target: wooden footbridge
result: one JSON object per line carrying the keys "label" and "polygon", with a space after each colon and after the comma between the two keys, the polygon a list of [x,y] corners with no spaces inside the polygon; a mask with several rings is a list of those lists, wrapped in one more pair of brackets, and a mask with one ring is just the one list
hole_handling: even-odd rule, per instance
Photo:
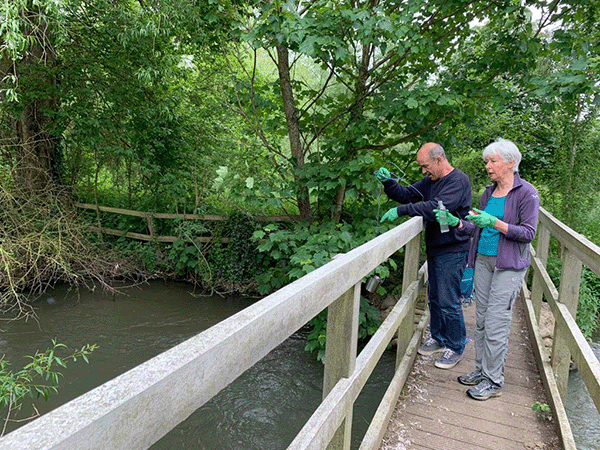
{"label": "wooden footbridge", "polygon": [[[361,443],[360,449],[541,449],[576,448],[564,407],[570,362],[577,366],[596,407],[600,411],[600,365],[574,321],[583,264],[600,277],[600,248],[541,210],[530,292],[524,284],[519,307],[515,314],[507,363],[506,383],[502,397],[479,403],[468,398],[455,376],[472,369],[473,347],[469,344],[465,360],[450,371],[434,369],[431,360],[417,356],[416,349],[427,326],[428,316],[419,306],[426,284],[426,266],[420,266],[422,218],[412,218],[377,238],[337,258],[226,320],[1,438],[1,450],[95,449],[120,450],[147,449],[319,313],[328,307],[327,343],[322,402],[287,448],[291,450],[350,449],[353,404],[391,340],[397,340],[396,372]],[[402,296],[368,344],[357,354],[359,305],[361,281],[397,250],[404,253]],[[560,241],[563,262],[560,286],[556,289],[545,269],[551,238]],[[546,299],[555,321],[552,349],[545,351],[539,332],[542,298]],[[535,401],[551,405],[553,422],[538,419],[531,407]],[[467,323],[472,327],[472,307],[467,309]]]}

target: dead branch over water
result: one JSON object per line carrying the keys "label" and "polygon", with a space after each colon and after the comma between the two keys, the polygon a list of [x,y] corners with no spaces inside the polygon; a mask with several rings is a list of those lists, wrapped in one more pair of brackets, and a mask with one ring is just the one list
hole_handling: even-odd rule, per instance
{"label": "dead branch over water", "polygon": [[12,317],[22,317],[34,314],[29,302],[40,296],[49,288],[59,282],[63,282],[92,289],[99,286],[109,291],[114,291],[110,284],[115,278],[127,275],[128,265],[123,262],[117,264],[115,258],[111,259],[110,254],[91,244],[89,231],[84,223],[79,220],[78,213],[66,196],[56,189],[40,194],[27,196],[22,194],[18,194],[0,185],[0,311]]}

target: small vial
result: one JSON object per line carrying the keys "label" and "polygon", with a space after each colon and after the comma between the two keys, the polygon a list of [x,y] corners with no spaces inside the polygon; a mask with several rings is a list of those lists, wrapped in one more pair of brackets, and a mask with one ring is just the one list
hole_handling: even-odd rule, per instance
{"label": "small vial", "polygon": [[[445,233],[449,231],[449,227],[447,222],[447,218],[444,214],[444,216],[440,216],[440,229],[442,233]],[[442,211],[443,211],[447,210],[443,204],[442,200],[438,200],[438,209]]]}

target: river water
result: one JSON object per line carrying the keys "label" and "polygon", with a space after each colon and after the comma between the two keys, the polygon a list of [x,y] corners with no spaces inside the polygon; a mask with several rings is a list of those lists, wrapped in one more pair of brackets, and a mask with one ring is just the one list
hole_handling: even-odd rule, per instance
{"label": "river water", "polygon": [[[123,295],[109,295],[103,292],[71,291],[65,286],[58,287],[35,303],[37,321],[0,321],[0,357],[3,353],[15,371],[28,362],[21,357],[49,348],[53,338],[74,350],[88,343],[96,343],[100,347],[89,356],[89,365],[80,360],[69,363],[60,382],[59,392],[46,401],[39,399],[34,401],[36,409],[43,414],[140,364],[252,304],[255,299],[196,295],[189,284],[157,281],[125,289]],[[300,330],[151,447],[152,450],[194,449],[201,450],[268,450],[285,449],[321,401],[323,366],[313,355],[304,351],[306,330]],[[566,408],[579,450],[600,450],[600,419],[577,370],[570,373]],[[356,450],[393,375],[395,355],[387,351],[357,401],[354,411],[352,448]],[[20,417],[28,416],[32,411],[30,401],[21,412]],[[7,433],[22,424],[8,423]],[[600,358],[600,345],[593,344],[594,353]]]}
{"label": "river water", "polygon": [[[35,303],[38,320],[0,322],[0,356],[4,353],[15,371],[28,362],[21,357],[49,348],[53,338],[75,350],[88,343],[100,345],[89,357],[89,365],[80,359],[75,363],[69,362],[60,381],[59,392],[45,401],[39,398],[33,402],[41,415],[55,408],[191,337],[252,304],[254,299],[196,295],[189,284],[166,282],[153,282],[124,290],[125,294],[114,296],[99,292],[72,292],[65,286],[58,287]],[[320,403],[322,392],[323,365],[304,349],[306,330],[300,330],[150,448],[154,450],[190,449],[207,450],[268,450],[285,449]],[[353,448],[357,448],[379,403],[393,375],[395,355],[387,351],[356,402],[353,420]],[[27,403],[20,416],[31,414],[31,404]],[[20,424],[10,423],[7,432],[17,428]]]}
{"label": "river water", "polygon": [[[567,400],[565,403],[565,408],[575,439],[578,450],[600,450],[600,416],[597,411],[578,370],[574,370],[570,372],[567,390]],[[600,343],[593,343],[591,346],[597,358],[600,360]]]}

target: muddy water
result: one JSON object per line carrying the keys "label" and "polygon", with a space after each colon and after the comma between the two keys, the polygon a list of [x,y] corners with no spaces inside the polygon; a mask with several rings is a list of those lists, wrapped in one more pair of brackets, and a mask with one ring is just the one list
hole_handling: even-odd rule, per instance
{"label": "muddy water", "polygon": [[[98,292],[69,292],[66,287],[59,287],[36,303],[37,321],[0,322],[0,355],[5,354],[13,369],[17,369],[27,362],[21,357],[48,348],[53,337],[72,348],[79,348],[87,343],[96,343],[100,347],[89,357],[90,363],[69,363],[60,382],[59,393],[51,396],[47,402],[36,400],[35,407],[43,414],[170,348],[250,305],[256,300],[242,298],[202,297],[195,294],[188,284],[153,282],[149,284],[127,289],[124,295],[112,296]],[[151,449],[207,449],[272,450],[285,449],[319,404],[321,397],[323,366],[310,354],[304,351],[306,331],[301,330],[274,350],[256,365],[154,445]],[[385,354],[358,400],[354,411],[353,448],[358,448],[361,439],[393,374],[394,354]],[[31,405],[27,404],[22,416],[31,413]],[[8,430],[16,429],[17,424],[10,424]]]}

